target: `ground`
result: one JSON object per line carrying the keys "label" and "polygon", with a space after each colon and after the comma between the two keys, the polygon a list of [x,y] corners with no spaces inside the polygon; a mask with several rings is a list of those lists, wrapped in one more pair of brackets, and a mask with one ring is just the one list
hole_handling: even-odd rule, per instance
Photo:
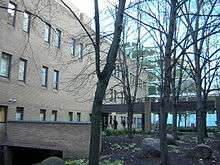
{"label": "ground", "polygon": [[[141,153],[141,149],[142,139],[145,137],[152,137],[156,138],[157,136],[156,134],[148,135],[144,135],[140,134],[134,136],[134,138],[130,140],[126,135],[120,136],[107,136],[103,138],[102,143],[102,147],[103,147],[101,159],[104,160],[123,160],[125,165],[155,165],[160,164],[160,158],[143,158],[140,153]],[[210,134],[210,137],[206,139],[206,144],[210,146],[214,151],[212,159],[208,160],[199,160],[193,159],[186,155],[187,151],[192,147],[196,145],[196,133],[185,133],[179,136],[180,139],[176,143],[176,145],[169,145],[169,164],[172,165],[220,165],[220,141],[215,138],[213,134]]]}

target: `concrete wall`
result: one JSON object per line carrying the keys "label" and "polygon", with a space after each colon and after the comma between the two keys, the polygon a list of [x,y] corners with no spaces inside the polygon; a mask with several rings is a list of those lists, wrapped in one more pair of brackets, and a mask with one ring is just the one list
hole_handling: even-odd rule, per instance
{"label": "concrete wall", "polygon": [[37,148],[44,149],[59,150],[63,151],[63,158],[87,158],[89,151],[90,127],[90,123],[55,123],[43,122],[45,123],[39,122],[23,122],[9,121],[6,126],[7,132],[7,138],[3,145],[12,146],[24,147]]}

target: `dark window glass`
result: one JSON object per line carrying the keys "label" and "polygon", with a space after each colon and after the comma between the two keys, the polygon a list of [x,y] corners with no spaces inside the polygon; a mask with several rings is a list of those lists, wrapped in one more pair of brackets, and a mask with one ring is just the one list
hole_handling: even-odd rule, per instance
{"label": "dark window glass", "polygon": [[59,83],[59,71],[55,70],[54,69],[53,78],[53,89],[58,89]]}
{"label": "dark window glass", "polygon": [[57,121],[57,111],[56,110],[52,110],[52,116],[51,120],[53,121]]}
{"label": "dark window glass", "polygon": [[81,120],[81,113],[77,113],[77,122],[80,122]]}
{"label": "dark window glass", "polygon": [[25,13],[24,11],[23,17],[24,15],[23,20],[23,30],[28,33],[29,33],[30,29],[31,13],[30,15],[30,13],[26,11]]}
{"label": "dark window glass", "polygon": [[12,56],[6,53],[2,53],[0,60],[0,76],[6,77],[9,78],[10,72],[11,58]]}
{"label": "dark window glass", "polygon": [[41,109],[40,112],[40,121],[46,121],[46,110],[45,109]]}
{"label": "dark window glass", "polygon": [[25,81],[26,79],[26,72],[27,64],[27,60],[23,59],[20,59],[19,66],[19,75],[18,76],[20,81]]}
{"label": "dark window glass", "polygon": [[74,57],[75,55],[75,53],[76,41],[77,40],[73,39],[72,38],[70,47],[71,51],[71,53]]}
{"label": "dark window glass", "polygon": [[44,41],[48,42],[49,44],[50,42],[51,28],[51,25],[47,23],[45,23],[44,34]]}
{"label": "dark window glass", "polygon": [[78,57],[81,61],[83,58],[83,45],[84,44],[80,43],[78,49]]}
{"label": "dark window glass", "polygon": [[55,36],[55,45],[58,49],[59,48],[61,47],[61,31],[58,29],[56,29]]}
{"label": "dark window glass", "polygon": [[47,87],[48,77],[48,68],[44,66],[43,67],[41,70],[41,86]]}
{"label": "dark window glass", "polygon": [[0,107],[0,123],[6,122],[7,114],[7,107],[1,106]]}
{"label": "dark window glass", "polygon": [[69,121],[71,121],[72,123],[73,119],[73,112],[69,112],[68,117],[69,117]]}
{"label": "dark window glass", "polygon": [[7,22],[13,26],[15,26],[16,16],[17,5],[15,3],[11,2],[9,2],[8,5],[8,10],[7,8],[9,22]]}
{"label": "dark window glass", "polygon": [[16,119],[17,121],[22,120],[23,120],[24,112],[24,108],[22,107],[17,107],[16,110]]}

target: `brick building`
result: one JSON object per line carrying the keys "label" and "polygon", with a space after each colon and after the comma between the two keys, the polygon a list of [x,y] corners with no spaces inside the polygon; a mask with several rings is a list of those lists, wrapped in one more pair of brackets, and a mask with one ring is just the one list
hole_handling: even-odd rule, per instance
{"label": "brick building", "polygon": [[[90,132],[90,119],[92,103],[96,78],[94,72],[94,52],[87,36],[77,20],[73,16],[59,1],[52,0],[33,1],[35,0],[0,0],[0,95],[0,139],[5,162],[9,164],[15,164],[13,158],[13,150],[21,148],[28,149],[33,148],[59,151],[64,158],[73,157],[79,158],[88,156],[88,152]],[[122,89],[110,86],[106,95],[106,103],[123,103]],[[90,26],[90,20],[84,14],[80,14],[78,9],[71,5],[71,9],[77,14],[83,23],[91,33],[93,32]],[[145,98],[145,91],[142,86],[138,94],[139,99]],[[106,50],[107,44],[103,42],[102,50]],[[110,82],[116,82],[113,78]]]}

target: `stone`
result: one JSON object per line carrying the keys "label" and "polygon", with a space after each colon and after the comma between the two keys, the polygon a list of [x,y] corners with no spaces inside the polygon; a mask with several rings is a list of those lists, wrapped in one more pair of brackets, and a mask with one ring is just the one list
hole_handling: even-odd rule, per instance
{"label": "stone", "polygon": [[41,165],[64,165],[64,160],[61,159],[57,157],[50,157],[46,159],[41,162]]}
{"label": "stone", "polygon": [[173,135],[169,134],[167,134],[167,144],[170,145],[174,145],[175,143],[175,137],[174,139]]}
{"label": "stone", "polygon": [[220,132],[216,132],[215,134],[215,138],[218,139],[220,139]]}
{"label": "stone", "polygon": [[149,138],[145,138],[144,140],[143,138],[142,145],[142,155],[144,158],[153,157],[160,157],[160,152],[161,154],[160,147],[160,140],[158,139]]}
{"label": "stone", "polygon": [[194,147],[189,150],[188,155],[193,158],[200,159],[211,159],[212,157],[213,151],[208,145],[202,144],[200,144]]}

